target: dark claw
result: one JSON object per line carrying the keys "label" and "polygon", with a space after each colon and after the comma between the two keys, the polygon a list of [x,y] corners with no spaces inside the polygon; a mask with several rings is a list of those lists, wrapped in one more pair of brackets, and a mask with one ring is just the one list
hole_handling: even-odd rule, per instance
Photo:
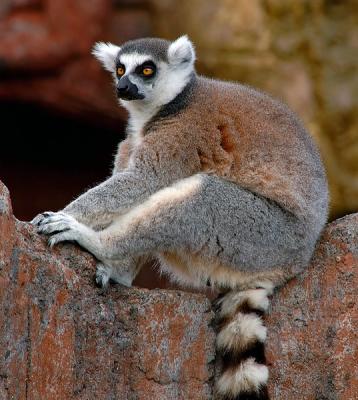
{"label": "dark claw", "polygon": [[54,212],[46,212],[42,213],[42,215],[46,218],[54,214]]}
{"label": "dark claw", "polygon": [[100,288],[102,288],[102,286],[101,281],[102,281],[98,276],[94,276],[95,285]]}
{"label": "dark claw", "polygon": [[52,218],[50,217],[46,217],[44,222],[44,219],[41,220],[41,225],[44,226],[45,226],[53,222]]}

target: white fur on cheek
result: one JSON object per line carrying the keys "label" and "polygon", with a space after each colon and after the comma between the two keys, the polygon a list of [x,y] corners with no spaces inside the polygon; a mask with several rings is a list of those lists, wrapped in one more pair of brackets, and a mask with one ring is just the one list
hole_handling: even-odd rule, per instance
{"label": "white fur on cheek", "polygon": [[101,62],[105,69],[109,71],[110,72],[114,72],[115,68],[115,60],[117,55],[121,48],[117,46],[110,43],[98,42],[94,45],[94,46],[92,50],[92,54]]}
{"label": "white fur on cheek", "polygon": [[191,75],[193,71],[193,67],[187,65],[182,68],[174,68],[162,61],[159,65],[159,75],[155,83],[153,90],[151,103],[155,105],[157,109],[173,100],[184,88],[188,83],[190,79]]}

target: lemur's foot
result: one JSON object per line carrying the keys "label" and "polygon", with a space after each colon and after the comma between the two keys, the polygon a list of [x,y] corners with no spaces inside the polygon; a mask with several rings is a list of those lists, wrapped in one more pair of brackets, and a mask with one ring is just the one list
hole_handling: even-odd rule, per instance
{"label": "lemur's foot", "polygon": [[133,281],[136,274],[136,270],[132,266],[132,262],[126,259],[122,259],[121,261],[115,261],[115,265],[110,266],[100,263],[97,264],[96,277],[95,276],[96,283],[99,287],[106,288],[110,282],[120,284],[127,287],[131,287]]}
{"label": "lemur's foot", "polygon": [[87,233],[88,228],[84,225],[80,223],[73,217],[63,212],[46,212],[41,214],[40,214],[31,221],[32,224],[36,226],[38,233],[42,233],[44,234],[51,235],[48,242],[51,247],[60,242],[65,241],[79,241],[83,235]]}
{"label": "lemur's foot", "polygon": [[97,264],[95,280],[96,281],[96,285],[102,288],[106,288],[108,285],[111,278],[112,271],[112,267],[105,266],[104,264],[99,263]]}

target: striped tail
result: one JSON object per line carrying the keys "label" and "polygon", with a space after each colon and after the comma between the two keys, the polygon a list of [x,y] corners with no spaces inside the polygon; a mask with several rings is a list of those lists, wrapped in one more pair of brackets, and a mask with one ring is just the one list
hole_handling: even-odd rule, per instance
{"label": "striped tail", "polygon": [[269,399],[267,391],[268,369],[265,364],[264,345],[266,337],[266,328],[263,324],[262,316],[269,307],[268,290],[259,288],[236,292],[229,292],[217,301],[217,318],[218,324],[217,351],[222,359],[222,372],[216,383],[216,398],[222,400],[265,400]]}

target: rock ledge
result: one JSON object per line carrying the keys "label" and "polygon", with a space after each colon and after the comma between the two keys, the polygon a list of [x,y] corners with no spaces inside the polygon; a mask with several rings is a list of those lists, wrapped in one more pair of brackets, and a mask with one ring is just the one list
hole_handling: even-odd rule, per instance
{"label": "rock ledge", "polygon": [[[30,225],[16,220],[13,215],[8,190],[0,183],[0,312],[3,317],[0,322],[0,399],[52,399],[56,400],[121,399],[135,400],[164,399],[172,400],[185,399],[208,400],[212,398],[215,349],[215,335],[210,324],[213,316],[209,300],[203,295],[167,290],[125,289],[112,286],[106,293],[94,287],[93,279],[95,264],[91,256],[71,245],[61,245],[50,251],[44,239],[35,233]],[[277,400],[304,399],[356,399],[358,392],[358,335],[357,278],[358,256],[358,213],[333,222],[326,228],[309,269],[274,296],[271,313],[266,319],[269,332],[267,355],[271,370],[270,390],[272,398]]]}

